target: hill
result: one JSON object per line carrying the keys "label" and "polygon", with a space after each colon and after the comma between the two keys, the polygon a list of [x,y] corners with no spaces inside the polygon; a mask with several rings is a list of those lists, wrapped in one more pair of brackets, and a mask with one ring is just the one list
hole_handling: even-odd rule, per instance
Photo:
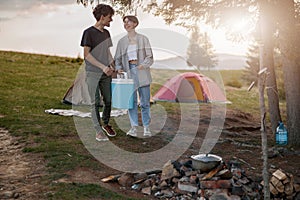
{"label": "hill", "polygon": [[[246,57],[241,55],[223,54],[217,54],[217,58],[218,62],[217,66],[212,69],[219,70],[240,70],[245,68],[246,64]],[[160,60],[156,60],[153,65],[152,68],[159,69],[169,69],[186,70],[193,69],[193,67],[188,66],[186,62],[186,58],[184,57],[176,56],[178,57],[172,57]]]}

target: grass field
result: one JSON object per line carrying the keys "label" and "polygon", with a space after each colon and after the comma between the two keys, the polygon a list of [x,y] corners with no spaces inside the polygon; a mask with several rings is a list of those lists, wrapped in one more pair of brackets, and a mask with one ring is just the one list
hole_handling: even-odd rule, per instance
{"label": "grass field", "polygon": [[[43,183],[49,186],[50,190],[54,192],[48,197],[51,199],[79,199],[92,198],[111,199],[112,195],[116,199],[131,199],[117,194],[93,184],[66,184],[61,183],[58,185],[49,184],[54,180],[65,176],[65,172],[73,169],[79,166],[83,167],[87,167],[100,170],[101,164],[96,160],[86,151],[77,134],[72,117],[61,117],[54,115],[46,114],[44,111],[51,108],[64,109],[70,109],[70,105],[65,105],[61,103],[62,98],[74,79],[79,68],[82,63],[81,59],[70,58],[0,51],[0,71],[1,75],[0,84],[0,127],[7,128],[12,135],[22,137],[21,141],[27,144],[23,151],[30,153],[41,153],[47,162],[47,168],[49,176],[45,177]],[[242,71],[221,71],[220,74],[224,83],[227,97],[232,103],[228,105],[228,108],[239,110],[259,116],[258,97],[257,89],[255,87],[250,93],[246,90],[248,86],[241,80]],[[155,79],[166,79],[170,74],[161,70],[156,70],[152,72]],[[242,84],[242,88],[227,87],[226,83],[233,80],[239,81]],[[158,86],[152,87],[153,93],[158,89]],[[202,72],[208,74],[213,72]]]}

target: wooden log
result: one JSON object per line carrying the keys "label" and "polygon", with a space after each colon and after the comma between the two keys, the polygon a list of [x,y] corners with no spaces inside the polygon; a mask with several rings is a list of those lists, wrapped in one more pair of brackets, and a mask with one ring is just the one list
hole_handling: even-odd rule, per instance
{"label": "wooden log", "polygon": [[216,168],[215,168],[212,170],[201,179],[202,180],[207,180],[211,178],[221,170],[222,170],[223,166],[223,164],[218,165]]}
{"label": "wooden log", "polygon": [[275,197],[278,193],[277,189],[274,187],[272,183],[269,183],[270,191]]}
{"label": "wooden log", "polygon": [[272,175],[270,182],[275,186],[280,182],[280,180],[273,176]]}
{"label": "wooden log", "polygon": [[[293,193],[294,185],[294,178],[292,174],[288,174],[288,176],[286,180],[283,181],[287,183],[284,184],[285,188],[285,194],[290,195],[294,194]],[[288,180],[288,182],[285,181]]]}
{"label": "wooden log", "polygon": [[223,179],[228,179],[232,178],[232,173],[228,170],[230,169],[223,169],[217,173],[216,176],[218,176]]}
{"label": "wooden log", "polygon": [[282,182],[274,176],[272,176],[270,182],[272,183],[279,193],[283,193],[284,191],[284,186]]}
{"label": "wooden log", "polygon": [[279,169],[275,171],[272,175],[281,181],[286,179],[287,177],[287,175]]}
{"label": "wooden log", "polygon": [[285,185],[284,186],[284,193],[289,196],[290,195],[294,194],[293,193],[293,185],[287,184]]}
{"label": "wooden log", "polygon": [[294,189],[296,193],[300,192],[300,184],[294,183]]}
{"label": "wooden log", "polygon": [[289,183],[291,180],[292,178],[293,180],[293,175],[289,173],[284,173],[288,176],[287,177],[286,179],[282,180],[283,184]]}
{"label": "wooden log", "polygon": [[110,182],[117,181],[118,179],[121,175],[111,175],[107,177],[101,179],[101,181],[105,183]]}

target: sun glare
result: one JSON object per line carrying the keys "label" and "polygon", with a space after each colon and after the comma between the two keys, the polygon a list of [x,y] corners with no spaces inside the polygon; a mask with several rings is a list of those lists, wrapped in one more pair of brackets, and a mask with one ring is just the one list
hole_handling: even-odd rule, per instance
{"label": "sun glare", "polygon": [[232,31],[235,32],[241,33],[243,34],[247,34],[249,30],[248,23],[245,19],[242,19],[240,20],[237,19],[233,21],[232,26]]}

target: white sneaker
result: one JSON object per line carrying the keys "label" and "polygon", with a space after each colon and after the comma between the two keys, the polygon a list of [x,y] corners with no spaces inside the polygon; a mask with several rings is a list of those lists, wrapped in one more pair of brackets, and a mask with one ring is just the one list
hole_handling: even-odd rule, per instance
{"label": "white sneaker", "polygon": [[137,137],[137,131],[136,127],[133,127],[125,134],[133,137]]}
{"label": "white sneaker", "polygon": [[144,137],[151,137],[152,135],[150,130],[149,127],[144,127]]}
{"label": "white sneaker", "polygon": [[100,132],[96,134],[96,140],[100,142],[105,141],[109,141],[109,140],[103,132]]}

